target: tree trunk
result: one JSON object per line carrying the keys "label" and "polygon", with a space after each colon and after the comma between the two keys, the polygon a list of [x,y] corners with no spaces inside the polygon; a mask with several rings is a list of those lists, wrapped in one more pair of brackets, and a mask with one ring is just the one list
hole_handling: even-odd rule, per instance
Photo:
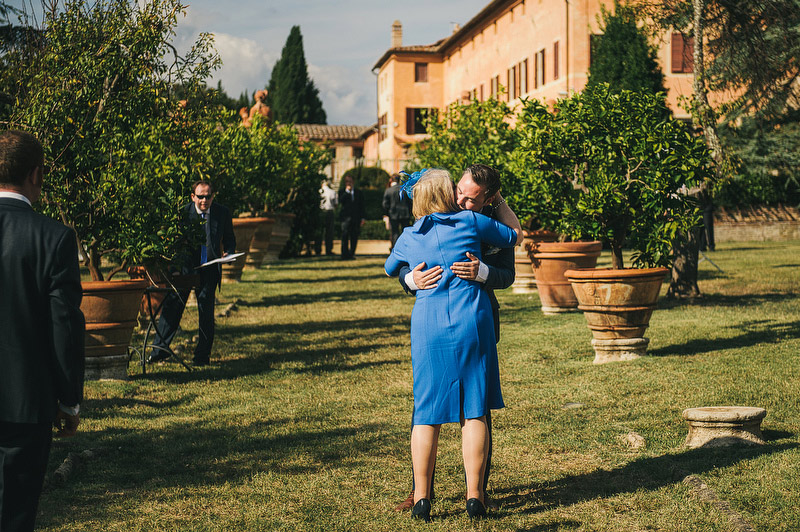
{"label": "tree trunk", "polygon": [[[694,47],[693,55],[694,63],[693,87],[695,107],[693,115],[695,126],[702,128],[705,139],[716,165],[717,171],[722,168],[723,154],[717,131],[716,116],[708,101],[704,65],[704,20],[705,0],[692,0],[693,12]],[[673,244],[673,265],[670,284],[667,295],[669,299],[689,299],[702,296],[697,283],[699,256],[700,228],[693,228],[687,235],[683,235]],[[699,188],[692,191],[693,196],[699,194],[708,187],[708,183],[701,183]]]}
{"label": "tree trunk", "polygon": [[718,172],[722,167],[723,153],[717,132],[717,124],[715,112],[708,101],[704,64],[704,20],[705,0],[692,0],[693,12],[694,45],[693,56],[694,63],[693,88],[696,111],[694,115],[695,125],[702,128],[706,141],[712,156],[717,165]]}
{"label": "tree trunk", "polygon": [[623,257],[622,250],[622,244],[616,241],[610,243],[611,247],[612,255],[612,268],[617,269],[623,269],[624,267]]}
{"label": "tree trunk", "polygon": [[695,227],[676,241],[673,245],[673,264],[670,283],[667,295],[667,299],[693,299],[702,296],[697,283],[698,269],[699,244],[701,228]]}
{"label": "tree trunk", "polygon": [[88,254],[87,267],[90,273],[92,281],[103,281],[104,279],[102,273],[100,269],[101,257],[99,253],[95,250],[90,249]]}

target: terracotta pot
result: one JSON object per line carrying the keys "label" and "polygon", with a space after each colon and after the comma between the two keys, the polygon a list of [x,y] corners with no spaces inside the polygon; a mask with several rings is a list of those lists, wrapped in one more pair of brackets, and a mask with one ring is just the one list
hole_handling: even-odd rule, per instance
{"label": "terracotta pot", "polygon": [[275,220],[275,218],[261,217],[252,219],[260,221],[255,231],[251,240],[249,251],[246,257],[244,269],[249,270],[257,269],[261,266],[264,256],[269,246],[270,238]]}
{"label": "terracotta pot", "polygon": [[569,282],[563,273],[568,270],[582,268],[594,268],[602,250],[602,243],[598,241],[579,242],[533,242],[529,248],[533,274],[535,278],[538,289],[542,307],[542,312],[546,315],[552,315],[567,312],[576,311],[578,307],[578,301]]}
{"label": "terracotta pot", "polygon": [[254,218],[235,218],[233,221],[233,226],[236,242],[236,252],[245,252],[244,256],[238,258],[232,262],[222,264],[222,272],[221,283],[240,282],[242,273],[246,261],[253,235],[256,229],[261,222]]}
{"label": "terracotta pot", "polygon": [[653,311],[656,307],[661,285],[669,270],[665,268],[646,268],[644,269],[603,269],[571,270],[564,273],[571,283],[579,304],[578,308],[583,311],[593,335],[592,344],[595,350],[595,363],[635,359],[645,353],[649,340],[643,337]]}
{"label": "terracotta pot", "polygon": [[127,369],[129,357],[128,349],[144,291],[149,284],[147,280],[133,280],[129,281],[95,281],[82,283],[83,295],[81,307],[86,323],[85,343],[86,349],[85,378],[90,380],[103,379],[128,379]]}
{"label": "terracotta pot", "polygon": [[289,239],[294,221],[295,215],[291,213],[270,213],[267,215],[275,220],[270,237],[269,246],[263,258],[263,262],[273,262],[279,260],[279,256]]}
{"label": "terracotta pot", "polygon": [[532,293],[536,291],[536,286],[528,249],[536,242],[556,240],[558,235],[554,232],[543,230],[532,231],[524,230],[524,236],[523,242],[515,248],[515,280],[512,286],[512,293]]}

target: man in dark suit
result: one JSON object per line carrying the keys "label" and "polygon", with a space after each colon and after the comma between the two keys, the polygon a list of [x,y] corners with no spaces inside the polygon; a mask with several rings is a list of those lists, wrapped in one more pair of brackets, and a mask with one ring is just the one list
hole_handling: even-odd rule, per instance
{"label": "man in dark suit", "polygon": [[[196,274],[198,278],[195,288],[198,309],[199,325],[199,340],[194,352],[193,364],[198,367],[209,364],[214,337],[215,321],[214,322],[215,292],[221,278],[221,267],[219,263],[203,267],[199,267],[209,261],[235,253],[235,239],[230,211],[222,205],[213,201],[214,192],[211,184],[206,181],[198,181],[193,185],[191,196],[192,202],[182,208],[187,228],[192,227],[202,218],[206,236],[205,243],[194,250],[182,266],[181,274]],[[164,301],[158,325],[157,339],[147,361],[154,362],[170,357],[169,346],[177,331],[191,289],[183,289],[168,294]]]}
{"label": "man in dark suit", "polygon": [[[516,229],[518,233],[522,231],[519,221],[500,194],[501,177],[495,169],[481,164],[475,164],[466,169],[456,187],[456,201],[461,209],[482,213]],[[494,293],[495,289],[504,289],[512,285],[515,279],[515,265],[514,248],[496,248],[483,244],[482,249],[483,262],[470,253],[466,254],[467,261],[452,264],[451,269],[459,278],[481,282],[489,297],[493,313],[496,342],[500,340],[499,315],[499,304]],[[401,285],[407,293],[414,293],[418,290],[434,288],[442,275],[442,268],[438,266],[424,271],[425,263],[421,263],[412,269],[405,267],[399,275]],[[486,492],[490,470],[492,451],[492,435],[491,412],[487,409],[486,418],[489,431],[489,449],[483,481],[484,502],[487,508],[497,509],[497,505],[491,500]],[[412,475],[412,489],[409,497],[398,505],[394,510],[401,511],[412,509],[414,496]],[[433,484],[429,492],[433,494]]]}
{"label": "man in dark suit", "polygon": [[354,179],[350,176],[345,176],[345,188],[339,193],[340,214],[340,218],[342,233],[341,240],[342,260],[351,260],[355,258],[355,252],[360,231],[361,226],[365,223],[365,210],[362,192],[354,187]]}
{"label": "man in dark suit", "polygon": [[400,193],[401,187],[399,183],[400,174],[394,174],[390,186],[384,193],[382,203],[384,218],[388,220],[390,228],[391,240],[391,248],[393,248],[396,241],[399,237],[404,227],[408,225],[411,218],[411,202],[405,195],[401,198]]}
{"label": "man in dark suit", "polygon": [[61,437],[75,435],[79,422],[79,406],[83,393],[84,355],[84,319],[80,309],[82,294],[75,233],[60,223],[34,212],[30,204],[38,200],[43,182],[43,149],[37,139],[30,134],[17,131],[0,132],[0,293],[4,302],[0,307],[0,321],[3,331],[0,335],[0,488],[0,531],[9,532],[32,531],[49,454],[54,422]]}

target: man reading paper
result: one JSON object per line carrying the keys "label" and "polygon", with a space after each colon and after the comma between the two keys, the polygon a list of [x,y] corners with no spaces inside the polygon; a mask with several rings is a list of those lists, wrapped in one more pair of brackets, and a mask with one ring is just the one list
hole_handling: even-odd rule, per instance
{"label": "man reading paper", "polygon": [[[191,196],[192,202],[183,207],[187,226],[195,223],[198,218],[202,218],[206,236],[205,243],[193,251],[180,272],[186,274],[197,274],[198,280],[195,289],[198,309],[199,325],[199,340],[195,348],[193,362],[196,367],[209,364],[214,335],[215,322],[214,318],[215,292],[221,278],[221,267],[219,263],[203,267],[199,267],[211,260],[224,257],[235,252],[235,239],[230,211],[222,205],[213,201],[214,192],[211,183],[204,181],[198,181],[193,185]],[[169,346],[177,331],[191,289],[183,289],[176,292],[170,292],[165,299],[159,321],[156,341],[148,359],[150,363],[166,359],[170,356]]]}

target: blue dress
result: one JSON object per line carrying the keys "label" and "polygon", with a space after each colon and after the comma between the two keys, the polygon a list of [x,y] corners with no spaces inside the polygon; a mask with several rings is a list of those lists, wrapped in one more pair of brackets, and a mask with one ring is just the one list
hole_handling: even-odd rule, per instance
{"label": "blue dress", "polygon": [[503,408],[493,320],[489,297],[478,282],[459,279],[450,269],[451,263],[467,261],[467,251],[481,258],[481,241],[497,247],[513,247],[517,236],[512,229],[486,216],[466,210],[454,213],[434,214],[421,218],[401,234],[385,264],[386,274],[396,277],[404,265],[415,266],[422,262],[429,268],[439,265],[443,268],[442,278],[435,289],[418,290],[411,318],[411,341],[414,401],[414,425],[430,425],[460,421],[462,412],[465,419],[478,418],[486,414],[487,410]]}

